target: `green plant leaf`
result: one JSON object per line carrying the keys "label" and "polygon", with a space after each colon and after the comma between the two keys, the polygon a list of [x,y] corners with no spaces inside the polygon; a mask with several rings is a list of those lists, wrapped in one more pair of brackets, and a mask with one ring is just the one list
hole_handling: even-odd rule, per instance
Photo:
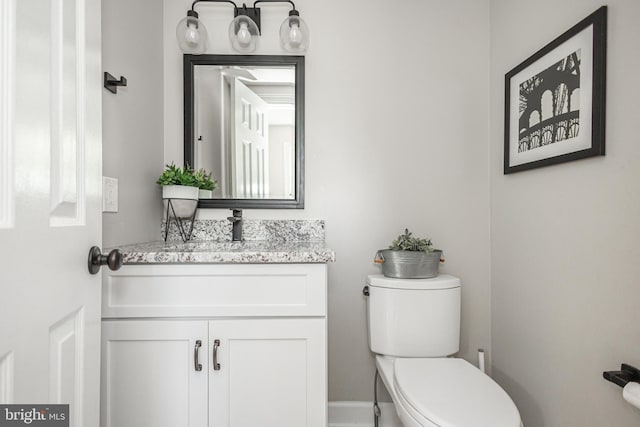
{"label": "green plant leaf", "polygon": [[201,169],[196,171],[194,175],[196,181],[199,188],[205,190],[213,190],[217,187],[217,182],[211,179],[212,173],[207,173],[206,169]]}
{"label": "green plant leaf", "polygon": [[166,165],[166,169],[159,177],[156,182],[157,184],[162,186],[171,185],[198,186],[193,170],[189,166],[179,167],[172,163],[170,165]]}
{"label": "green plant leaf", "polygon": [[431,240],[429,239],[418,238],[412,237],[412,233],[406,228],[404,234],[399,235],[396,239],[394,239],[388,249],[395,250],[418,251],[430,253],[434,250]]}

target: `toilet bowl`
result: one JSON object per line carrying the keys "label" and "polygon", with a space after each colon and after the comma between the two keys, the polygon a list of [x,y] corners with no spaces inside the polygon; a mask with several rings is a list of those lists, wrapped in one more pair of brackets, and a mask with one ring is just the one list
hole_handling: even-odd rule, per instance
{"label": "toilet bowl", "polygon": [[378,355],[375,361],[381,378],[393,400],[398,416],[405,427],[522,427],[518,409],[505,391],[489,377],[465,360],[456,358],[398,358]]}
{"label": "toilet bowl", "polygon": [[366,286],[369,347],[376,356],[376,365],[381,378],[390,394],[399,417],[405,427],[522,427],[520,416],[516,406],[506,392],[487,375],[465,360],[449,356],[458,352],[459,348],[461,283],[455,276],[443,275],[429,279],[399,279],[387,278],[380,275],[370,275]]}

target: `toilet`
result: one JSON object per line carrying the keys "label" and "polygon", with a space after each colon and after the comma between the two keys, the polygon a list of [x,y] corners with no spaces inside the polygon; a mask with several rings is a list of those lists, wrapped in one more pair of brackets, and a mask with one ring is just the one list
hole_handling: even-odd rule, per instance
{"label": "toilet", "polygon": [[365,292],[367,296],[368,339],[371,351],[376,354],[376,365],[381,378],[390,394],[399,417],[405,427],[521,427],[522,423],[516,406],[504,390],[487,375],[465,360],[448,356],[458,352],[460,332],[460,306],[461,284],[458,278],[448,275],[442,275],[429,279],[400,279],[388,278],[381,275],[369,275]]}

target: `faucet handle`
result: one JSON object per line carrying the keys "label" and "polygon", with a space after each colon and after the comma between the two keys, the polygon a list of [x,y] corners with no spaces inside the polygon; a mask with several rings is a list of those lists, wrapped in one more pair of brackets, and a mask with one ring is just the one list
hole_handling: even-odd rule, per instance
{"label": "faucet handle", "polygon": [[234,223],[238,222],[242,220],[242,210],[240,209],[231,209],[232,211],[233,216],[226,218],[233,223]]}

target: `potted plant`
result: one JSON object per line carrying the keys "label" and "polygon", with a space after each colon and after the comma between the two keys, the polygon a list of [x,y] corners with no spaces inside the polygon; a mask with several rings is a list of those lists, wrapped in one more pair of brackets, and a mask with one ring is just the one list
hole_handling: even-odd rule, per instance
{"label": "potted plant", "polygon": [[172,163],[171,165],[166,165],[166,168],[156,181],[162,188],[162,193],[165,209],[169,209],[169,201],[171,204],[171,214],[175,214],[176,218],[189,218],[193,216],[197,207],[198,197],[198,185],[193,171],[189,166],[179,167]]}
{"label": "potted plant", "polygon": [[386,250],[379,250],[376,255],[375,262],[381,264],[383,275],[387,277],[408,279],[411,278],[430,278],[438,276],[439,263],[441,262],[442,250],[434,249],[430,239],[413,237],[411,232],[405,228],[405,232],[397,237]]}
{"label": "potted plant", "polygon": [[199,189],[199,199],[211,199],[213,195],[213,191],[217,186],[217,182],[211,178],[212,173],[207,173],[205,169],[199,169],[194,175],[197,185]]}

